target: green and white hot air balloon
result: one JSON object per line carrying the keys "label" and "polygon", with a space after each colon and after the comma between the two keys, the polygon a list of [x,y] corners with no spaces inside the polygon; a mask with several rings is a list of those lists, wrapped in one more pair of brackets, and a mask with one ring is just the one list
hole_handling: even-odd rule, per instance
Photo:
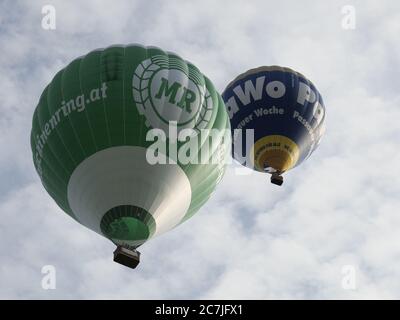
{"label": "green and white hot air balloon", "polygon": [[134,268],[139,261],[139,254],[135,249],[153,237],[168,231],[192,216],[208,199],[223,175],[227,158],[230,154],[229,119],[222,100],[210,80],[201,73],[195,66],[176,55],[158,48],[129,45],[96,50],[76,59],[57,73],[44,90],[34,113],[31,135],[31,142],[34,164],[44,187],[60,207],[76,221],[109,239],[119,247],[114,253],[114,260]]}

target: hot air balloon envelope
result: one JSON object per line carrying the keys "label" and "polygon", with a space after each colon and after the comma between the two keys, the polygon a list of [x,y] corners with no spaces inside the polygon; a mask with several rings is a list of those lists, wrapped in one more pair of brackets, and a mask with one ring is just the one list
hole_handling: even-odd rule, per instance
{"label": "hot air balloon envelope", "polygon": [[242,164],[260,172],[268,172],[273,174],[274,183],[281,184],[280,174],[298,165],[308,157],[317,148],[324,131],[325,107],[321,96],[316,88],[309,80],[299,73],[287,68],[274,66],[252,69],[240,75],[228,85],[222,95],[230,118],[233,138],[233,157]]}

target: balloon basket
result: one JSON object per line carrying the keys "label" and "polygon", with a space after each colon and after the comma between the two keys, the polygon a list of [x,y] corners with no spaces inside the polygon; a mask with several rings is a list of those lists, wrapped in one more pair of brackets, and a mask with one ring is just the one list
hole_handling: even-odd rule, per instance
{"label": "balloon basket", "polygon": [[140,252],[139,252],[134,249],[130,249],[119,245],[114,252],[114,262],[116,262],[125,266],[133,269],[136,268],[140,261]]}

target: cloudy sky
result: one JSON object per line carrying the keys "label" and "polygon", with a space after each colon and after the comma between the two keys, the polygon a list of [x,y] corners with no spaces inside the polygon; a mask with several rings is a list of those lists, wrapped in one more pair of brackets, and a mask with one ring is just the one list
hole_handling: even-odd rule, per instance
{"label": "cloudy sky", "polygon": [[[400,298],[400,115],[400,94],[398,76],[400,69],[400,3],[396,1],[250,1],[117,1],[25,1],[1,0],[0,8],[0,298],[49,299],[67,298],[179,299],[271,299]],[[306,163],[287,174],[283,187],[272,186],[263,174],[241,175],[231,166],[210,201],[190,220],[171,232],[154,239],[141,247],[142,261],[137,270],[131,270],[112,262],[114,244],[78,224],[59,209],[43,188],[33,166],[29,142],[32,116],[41,92],[56,72],[73,59],[94,49],[115,44],[138,43],[157,46],[177,53],[192,62],[211,79],[220,91],[238,74],[254,67],[275,64],[293,68],[311,79],[324,97],[327,111],[327,132],[319,148]],[[42,7],[50,3],[56,10],[56,30],[42,29]],[[56,290],[42,289],[42,267],[47,265],[56,267]],[[348,4],[355,10],[355,28],[347,28],[343,9]]]}

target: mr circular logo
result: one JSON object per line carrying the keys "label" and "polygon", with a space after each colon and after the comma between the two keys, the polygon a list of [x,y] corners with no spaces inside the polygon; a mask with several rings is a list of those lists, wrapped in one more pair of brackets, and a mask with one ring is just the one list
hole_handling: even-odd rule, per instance
{"label": "mr circular logo", "polygon": [[197,132],[206,127],[211,119],[213,111],[213,105],[212,98],[204,83],[203,76],[194,68],[188,68],[182,60],[172,56],[157,55],[143,61],[137,67],[134,73],[132,82],[133,96],[138,110],[140,114],[146,116],[146,126],[161,129],[168,135],[168,126],[171,121],[176,122],[178,132],[185,128],[194,128]]}

